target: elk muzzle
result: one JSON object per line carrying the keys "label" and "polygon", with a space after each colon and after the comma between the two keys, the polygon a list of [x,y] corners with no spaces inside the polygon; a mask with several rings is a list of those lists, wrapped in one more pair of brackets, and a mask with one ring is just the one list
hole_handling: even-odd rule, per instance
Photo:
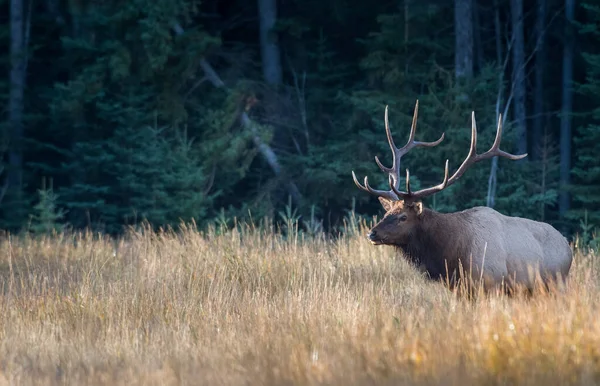
{"label": "elk muzzle", "polygon": [[368,240],[374,245],[377,245],[382,244],[382,241],[377,234],[378,233],[374,230],[370,230],[370,231],[367,235]]}

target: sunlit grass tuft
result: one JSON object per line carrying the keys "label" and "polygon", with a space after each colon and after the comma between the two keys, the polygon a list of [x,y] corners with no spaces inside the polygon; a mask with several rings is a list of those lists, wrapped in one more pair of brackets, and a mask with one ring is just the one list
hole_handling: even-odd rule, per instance
{"label": "sunlit grass tuft", "polygon": [[7,238],[0,242],[0,337],[0,384],[144,384],[276,385],[291,384],[362,385],[469,384],[595,384],[600,382],[600,271],[593,255],[576,254],[568,289],[562,293],[511,298],[490,295],[470,301],[418,276],[404,261],[395,258],[392,248],[370,246],[362,236],[347,235],[333,241],[322,236],[306,237],[292,231],[288,237],[263,227],[240,226],[233,230],[201,234],[187,226],[177,232],[154,232],[144,228],[117,241],[89,233],[38,238]]}

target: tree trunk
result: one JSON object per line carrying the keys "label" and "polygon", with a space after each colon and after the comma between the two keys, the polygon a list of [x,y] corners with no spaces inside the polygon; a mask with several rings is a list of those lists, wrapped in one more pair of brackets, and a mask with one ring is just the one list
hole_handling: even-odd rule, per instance
{"label": "tree trunk", "polygon": [[565,13],[566,17],[565,36],[563,55],[562,92],[561,122],[560,139],[560,176],[561,188],[559,198],[559,213],[563,217],[570,208],[570,196],[566,188],[570,182],[571,154],[571,124],[572,102],[573,53],[573,27],[575,0],[565,0]]}
{"label": "tree trunk", "polygon": [[513,75],[513,82],[512,82],[514,98],[514,117],[516,122],[517,132],[517,153],[522,154],[527,153],[528,146],[527,141],[526,112],[526,99],[524,45],[523,0],[511,0],[512,31],[513,37],[512,55]]}
{"label": "tree trunk", "polygon": [[462,79],[470,79],[473,75],[473,0],[455,0],[455,22],[454,26],[455,32],[455,73],[457,80]]}
{"label": "tree trunk", "polygon": [[260,31],[260,43],[263,73],[265,80],[269,85],[279,85],[282,81],[282,71],[280,55],[280,51],[277,39],[277,35],[274,29],[277,18],[277,0],[258,0],[259,19]]}
{"label": "tree trunk", "polygon": [[65,21],[60,11],[60,0],[46,0],[45,3],[46,7],[46,11],[54,20],[58,25],[62,25],[66,22]]}
{"label": "tree trunk", "polygon": [[[409,57],[409,44],[410,21],[410,9],[409,4],[411,0],[404,0],[403,4],[404,8],[404,13],[403,11],[404,19],[404,53],[405,57]],[[409,65],[410,61],[405,59],[404,74],[405,76],[409,76]]]}
{"label": "tree trunk", "polygon": [[404,0],[404,40],[405,48],[408,44],[409,40],[409,31],[410,21],[409,4],[410,0]]}
{"label": "tree trunk", "polygon": [[481,24],[481,17],[479,8],[476,1],[473,0],[473,18],[474,26],[473,24],[474,40],[475,62],[474,68],[478,71],[482,70],[485,64],[484,52],[483,48]]}
{"label": "tree trunk", "polygon": [[[277,0],[258,0],[260,43],[263,75],[266,83],[275,88],[274,92],[265,95],[264,103],[270,106],[271,110],[270,115],[275,115],[284,114],[280,111],[280,95],[276,89],[282,82],[282,69],[280,49],[277,37],[277,32],[274,30],[277,19]],[[258,136],[254,136],[255,144],[259,149],[277,176],[284,174],[277,160],[277,155],[272,148],[260,140]],[[285,176],[283,181],[286,181],[288,192],[297,203],[300,203],[301,196],[295,184]],[[275,126],[275,131],[271,142],[276,145],[282,145],[287,141],[284,137],[284,131]],[[250,127],[254,130],[254,126],[247,115],[243,114],[241,118],[243,123],[246,127]]]}
{"label": "tree trunk", "polygon": [[544,101],[544,72],[546,59],[545,44],[546,0],[538,0],[537,4],[535,29],[536,45],[534,76],[535,76],[534,93],[533,97],[534,101],[534,112],[532,134],[531,138],[532,144],[532,159],[536,160],[540,160],[541,142],[543,135],[543,127],[545,120],[543,115],[544,111],[543,103]]}
{"label": "tree trunk", "polygon": [[25,47],[25,34],[24,5],[22,0],[11,0],[10,5],[10,70],[9,81],[10,83],[8,112],[10,140],[8,183],[13,192],[19,196],[22,185],[22,150],[23,128],[24,96],[26,68],[26,63],[27,59]]}
{"label": "tree trunk", "polygon": [[[490,172],[488,180],[488,188],[486,200],[486,206],[493,208],[495,204],[495,198],[497,183],[497,175],[498,161],[497,157],[493,157],[490,168]],[[494,0],[494,20],[495,36],[496,54],[498,66],[500,66],[503,61],[500,16],[500,10],[498,4],[498,0]],[[504,84],[504,68],[498,68],[498,85],[496,107],[496,121],[497,123],[501,107]]]}
{"label": "tree trunk", "polygon": [[[510,90],[508,97],[504,101],[504,77],[509,59],[510,51],[503,55],[502,36],[502,29],[500,19],[500,9],[498,4],[498,0],[494,0],[494,24],[495,34],[496,56],[496,60],[499,66],[498,71],[498,84],[496,104],[495,108],[496,116],[495,123],[502,119],[502,125],[504,128],[513,97],[513,83],[511,83]],[[486,202],[486,206],[493,208],[495,204],[495,198],[497,186],[498,157],[493,157],[492,159],[488,181],[488,188]],[[504,110],[501,109],[504,104]]]}
{"label": "tree trunk", "polygon": [[[276,176],[282,176],[282,169],[277,156],[273,150],[268,144],[264,143],[258,134],[254,123],[243,109],[240,118],[241,124],[253,134],[253,140],[256,146],[259,150],[261,154],[267,162]],[[200,64],[204,72],[207,79],[217,88],[227,89],[226,85],[212,67],[209,62],[204,59],[200,59]],[[298,204],[302,201],[302,195],[296,185],[291,179],[287,179],[287,189],[293,200]],[[178,23],[174,23],[173,28],[176,34],[181,35],[184,33],[184,28]]]}

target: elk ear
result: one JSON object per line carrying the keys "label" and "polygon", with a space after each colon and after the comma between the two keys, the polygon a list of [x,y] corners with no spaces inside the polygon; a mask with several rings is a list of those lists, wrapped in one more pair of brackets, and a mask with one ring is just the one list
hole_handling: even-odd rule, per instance
{"label": "elk ear", "polygon": [[411,210],[412,210],[419,216],[422,214],[423,210],[423,203],[420,201],[412,203],[408,206]]}
{"label": "elk ear", "polygon": [[422,214],[423,210],[423,203],[420,201],[419,201],[414,204],[414,208],[418,216],[420,216]]}
{"label": "elk ear", "polygon": [[379,200],[383,208],[387,211],[389,211],[392,207],[392,201],[386,198],[382,197],[378,197]]}

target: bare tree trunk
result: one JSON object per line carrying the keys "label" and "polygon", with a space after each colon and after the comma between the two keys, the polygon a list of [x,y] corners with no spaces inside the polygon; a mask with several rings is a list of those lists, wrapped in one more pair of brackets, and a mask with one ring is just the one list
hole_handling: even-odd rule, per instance
{"label": "bare tree trunk", "polygon": [[9,116],[10,144],[9,158],[8,181],[9,186],[19,196],[22,186],[22,150],[23,128],[24,96],[26,69],[27,57],[24,12],[24,5],[22,0],[11,0],[10,5],[10,71],[9,80],[10,84],[9,99]]}
{"label": "bare tree trunk", "polygon": [[282,70],[279,45],[278,46],[277,35],[274,29],[277,18],[277,0],[258,0],[259,19],[260,31],[260,42],[263,74],[266,82],[271,85],[279,85],[282,81]]}
{"label": "bare tree trunk", "polygon": [[[495,204],[495,199],[497,183],[497,175],[498,161],[497,157],[493,157],[490,168],[490,172],[488,180],[488,188],[486,200],[486,206],[493,208]],[[498,4],[498,0],[494,0],[494,18],[495,36],[496,52],[498,67],[502,62],[502,42],[501,35],[500,12]],[[496,106],[496,121],[497,121],[501,106],[504,84],[503,85],[504,75],[504,68],[498,70],[499,75],[498,78],[498,88]]]}
{"label": "bare tree trunk", "polygon": [[517,129],[517,153],[522,154],[527,153],[528,146],[527,141],[526,112],[525,68],[524,45],[523,0],[511,0],[512,31],[513,37],[512,57],[513,73],[514,113]]}
{"label": "bare tree trunk", "polygon": [[474,40],[475,62],[477,70],[481,71],[485,64],[483,45],[481,35],[482,37],[481,26],[481,20],[478,3],[474,0],[473,1],[473,20],[474,24],[473,28],[474,36]]}
{"label": "bare tree trunk", "polygon": [[405,45],[407,45],[409,40],[409,31],[410,21],[409,4],[410,0],[404,0],[404,41]]}
{"label": "bare tree trunk", "polygon": [[[511,82],[510,90],[508,98],[504,102],[504,75],[507,68],[510,52],[510,45],[507,49],[506,55],[503,55],[502,39],[502,29],[500,21],[500,9],[498,4],[498,0],[494,0],[494,25],[495,31],[496,59],[499,66],[503,66],[498,68],[498,84],[496,104],[495,108],[496,122],[502,119],[502,124],[504,128],[508,113],[513,97],[513,90],[514,82]],[[493,208],[495,204],[495,199],[497,183],[498,157],[493,157],[492,159],[488,181],[488,188],[486,200],[486,206]],[[504,104],[504,110],[501,109]]]}
{"label": "bare tree trunk", "polygon": [[543,108],[544,96],[544,72],[546,59],[545,44],[545,39],[546,5],[546,0],[538,0],[537,5],[535,31],[536,41],[535,66],[534,73],[535,71],[534,100],[534,112],[532,134],[531,138],[532,142],[531,148],[532,150],[532,157],[535,161],[540,159],[540,144],[543,134],[543,127],[545,120],[543,116],[544,106]]}
{"label": "bare tree trunk", "polygon": [[455,21],[454,25],[455,33],[455,74],[457,79],[470,79],[473,75],[473,0],[455,0]]}
{"label": "bare tree trunk", "polygon": [[[498,67],[502,63],[503,59],[502,34],[502,28],[500,20],[500,10],[498,0],[494,0],[494,22],[495,36],[496,56]],[[500,79],[503,79],[503,73],[499,74]]]}
{"label": "bare tree trunk", "polygon": [[570,196],[566,188],[570,182],[571,154],[571,124],[572,102],[573,53],[573,28],[575,0],[565,0],[565,12],[566,18],[565,35],[565,39],[563,55],[562,94],[561,120],[560,141],[560,176],[561,188],[559,198],[559,213],[563,217],[570,208]]}
{"label": "bare tree trunk", "polygon": [[[253,134],[253,141],[277,177],[282,175],[282,170],[277,156],[273,150],[268,144],[264,143],[258,134],[255,125],[245,111],[242,110],[240,118],[241,124]],[[204,72],[207,79],[217,88],[227,89],[225,84],[212,67],[205,59],[201,59],[200,64]],[[294,182],[290,178],[287,182],[288,191],[292,198],[296,203],[300,203],[302,199],[302,195]],[[173,26],[174,31],[179,35],[184,34],[184,29],[179,23],[175,23]]]}
{"label": "bare tree trunk", "polygon": [[[277,19],[277,0],[258,0],[260,43],[263,74],[266,83],[277,88],[282,82],[282,67],[280,49],[276,31],[274,30]],[[255,143],[277,176],[284,174],[277,160],[277,156],[273,149],[266,144],[256,135],[254,138]],[[296,186],[293,182],[285,177],[287,181],[288,192],[292,197],[296,203],[300,202],[301,195]],[[272,94],[273,99],[269,99],[265,100],[266,105],[270,103],[275,112],[271,113],[278,114],[278,105],[279,95]],[[273,144],[281,144],[285,141],[283,137],[283,132],[276,127],[273,139]],[[245,113],[241,118],[244,125],[255,131],[254,124]]]}
{"label": "bare tree trunk", "polygon": [[84,11],[84,4],[80,1],[73,0],[69,0],[68,3],[69,9],[69,13],[71,17],[71,32],[72,36],[79,37],[83,37],[84,33],[83,32],[83,27],[82,18]]}
{"label": "bare tree trunk", "polygon": [[[540,194],[544,195],[547,191],[548,181],[548,171],[550,162],[551,152],[551,137],[547,131],[547,126],[544,126],[543,134],[541,140],[540,152],[541,171]],[[543,200],[540,203],[540,221],[545,221],[545,216],[546,204]]]}
{"label": "bare tree trunk", "polygon": [[[408,42],[409,44],[410,20],[410,9],[409,4],[411,0],[403,0],[404,6],[404,52],[406,57],[409,57],[409,49]],[[405,64],[404,73],[407,77],[409,73],[409,60],[405,60]]]}

